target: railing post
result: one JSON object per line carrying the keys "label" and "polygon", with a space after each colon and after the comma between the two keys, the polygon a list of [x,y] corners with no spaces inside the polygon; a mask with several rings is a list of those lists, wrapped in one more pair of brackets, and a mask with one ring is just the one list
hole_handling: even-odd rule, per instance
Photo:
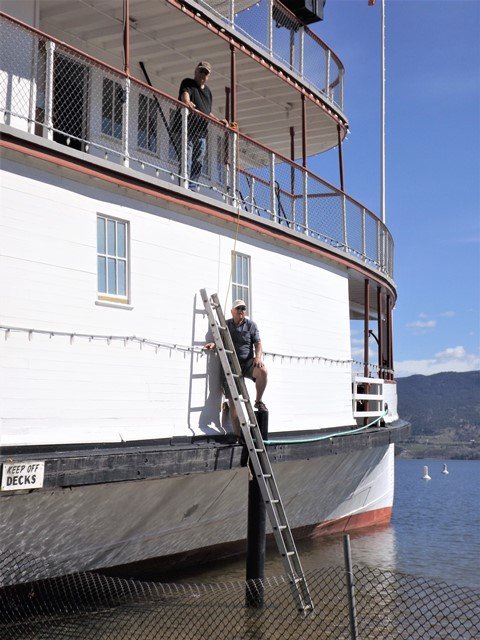
{"label": "railing post", "polygon": [[307,171],[303,168],[303,183],[302,187],[303,195],[303,209],[304,227],[305,225],[304,233],[309,236],[309,222],[308,199],[308,176]]}
{"label": "railing post", "polygon": [[365,262],[366,258],[366,213],[365,208],[362,207],[362,258]]}
{"label": "railing post", "polygon": [[251,213],[254,214],[255,212],[255,203],[254,205],[255,199],[255,178],[251,176],[250,189],[250,195]]}
{"label": "railing post", "polygon": [[46,71],[45,94],[45,118],[46,136],[48,140],[53,140],[53,87],[54,63],[55,43],[51,41],[46,41]]}
{"label": "railing post", "polygon": [[271,216],[274,221],[278,223],[277,208],[276,196],[275,187],[275,154],[271,152],[270,161],[270,202]]}
{"label": "railing post", "polygon": [[230,0],[229,5],[229,22],[231,26],[232,29],[235,29],[235,0]]}
{"label": "railing post", "polygon": [[238,203],[237,194],[238,174],[237,157],[238,153],[237,152],[239,140],[238,139],[238,133],[232,130],[231,134],[231,138],[232,142],[231,147],[231,156],[230,160],[231,170],[231,202],[232,206],[236,207]]}
{"label": "railing post", "polygon": [[341,197],[342,199],[342,220],[343,240],[344,248],[345,252],[348,252],[348,245],[347,222],[347,214],[346,197],[343,193]]}
{"label": "railing post", "polygon": [[37,86],[38,60],[38,56],[39,52],[37,39],[33,36],[33,50],[32,69],[31,84],[29,102],[28,129],[31,134],[35,134],[36,114]]}
{"label": "railing post", "polygon": [[327,97],[330,97],[330,72],[331,54],[330,49],[326,49],[325,72],[325,93]]}
{"label": "railing post", "polygon": [[181,137],[180,180],[180,185],[187,189],[189,185],[188,172],[188,118],[189,116],[187,107],[181,107]]}
{"label": "railing post", "polygon": [[304,71],[304,49],[305,33],[303,25],[299,30],[299,74],[303,79]]}
{"label": "railing post", "polygon": [[292,29],[290,29],[290,68],[293,72],[295,69],[295,31]]}
{"label": "railing post", "polygon": [[344,73],[343,69],[338,68],[339,82],[339,105],[342,110],[343,110],[344,95]]}
{"label": "railing post", "polygon": [[123,137],[122,141],[123,163],[125,167],[129,167],[129,125],[130,103],[130,99],[131,83],[130,78],[126,77],[125,82],[124,99],[123,106]]}
{"label": "railing post", "polygon": [[376,230],[377,240],[377,261],[379,269],[381,269],[382,264],[381,245],[381,224],[379,219],[377,218]]}
{"label": "railing post", "polygon": [[267,0],[268,15],[267,18],[267,49],[271,57],[273,53],[273,0]]}

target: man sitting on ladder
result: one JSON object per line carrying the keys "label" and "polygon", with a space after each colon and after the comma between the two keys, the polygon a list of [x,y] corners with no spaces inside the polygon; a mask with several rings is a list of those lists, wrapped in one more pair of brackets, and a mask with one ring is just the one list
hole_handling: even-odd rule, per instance
{"label": "man sitting on ladder", "polygon": [[[234,301],[231,311],[233,317],[226,321],[237,355],[243,376],[255,381],[256,392],[255,408],[261,412],[266,412],[267,408],[262,400],[263,394],[267,384],[267,370],[262,360],[263,354],[259,331],[256,323],[246,317],[246,304],[243,300],[239,299]],[[230,413],[234,432],[237,436],[241,435],[239,420],[232,400],[229,398]],[[215,343],[211,342],[205,345],[205,349],[210,350],[215,348]]]}

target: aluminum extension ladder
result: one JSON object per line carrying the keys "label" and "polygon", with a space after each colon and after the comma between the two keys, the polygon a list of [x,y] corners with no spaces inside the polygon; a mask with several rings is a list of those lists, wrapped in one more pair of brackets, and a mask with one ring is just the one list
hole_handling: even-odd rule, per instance
{"label": "aluminum extension ladder", "polygon": [[231,398],[234,404],[251,461],[261,492],[280,554],[289,579],[293,595],[298,609],[305,613],[313,613],[313,604],[291,531],[262,436],[234,347],[217,294],[209,297],[204,288],[200,292],[207,313],[210,327],[225,376]]}

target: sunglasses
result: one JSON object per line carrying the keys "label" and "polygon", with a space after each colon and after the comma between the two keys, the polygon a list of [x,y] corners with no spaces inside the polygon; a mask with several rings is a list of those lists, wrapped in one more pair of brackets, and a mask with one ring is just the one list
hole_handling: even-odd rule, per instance
{"label": "sunglasses", "polygon": [[236,310],[239,311],[246,311],[246,307],[244,306],[239,306],[241,307],[236,307]]}

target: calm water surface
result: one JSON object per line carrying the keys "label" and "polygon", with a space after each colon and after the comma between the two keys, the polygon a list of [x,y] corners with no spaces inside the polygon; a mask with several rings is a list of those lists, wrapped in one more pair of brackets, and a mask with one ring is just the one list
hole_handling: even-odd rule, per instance
{"label": "calm water surface", "polygon": [[[364,530],[351,536],[352,558],[354,563],[404,572],[419,576],[436,578],[449,583],[480,588],[480,461],[404,460],[398,458],[396,462],[394,511],[391,524],[387,527]],[[314,540],[301,541],[297,544],[304,570],[343,564],[342,536],[331,536]],[[245,559],[218,562],[213,566],[204,567],[194,572],[175,577],[175,581],[208,582],[219,580],[243,580],[245,576]],[[274,547],[268,550],[265,574],[274,576],[283,573],[283,566]],[[421,477],[424,464],[429,466],[430,481],[424,481]],[[441,473],[444,461],[448,464],[449,475]]]}

